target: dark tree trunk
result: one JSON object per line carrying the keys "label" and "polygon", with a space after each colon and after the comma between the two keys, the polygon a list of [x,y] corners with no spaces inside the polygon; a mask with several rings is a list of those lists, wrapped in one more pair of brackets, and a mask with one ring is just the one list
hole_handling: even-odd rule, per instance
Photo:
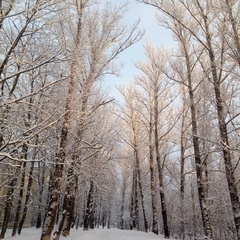
{"label": "dark tree trunk", "polygon": [[45,162],[43,162],[42,170],[41,168],[41,164],[39,161],[38,166],[38,174],[39,190],[39,199],[38,197],[39,201],[38,206],[37,217],[36,228],[40,228],[42,225],[42,206],[43,196],[43,192],[45,180],[45,171],[46,167],[45,166]]}
{"label": "dark tree trunk", "polygon": [[161,164],[160,159],[159,160],[157,156],[158,167],[159,185],[160,199],[161,205],[161,209],[163,221],[164,237],[166,238],[170,238],[170,233],[168,225],[168,219],[166,207],[165,196],[163,188],[163,177]]}
{"label": "dark tree trunk", "polygon": [[11,182],[9,188],[7,192],[7,199],[5,203],[4,216],[2,227],[1,233],[0,235],[0,239],[4,239],[8,225],[10,217],[11,209],[12,209],[13,197],[14,187],[17,181],[17,180],[15,177]]}
{"label": "dark tree trunk", "polygon": [[104,208],[103,208],[101,222],[102,228],[104,229],[106,225],[106,213]]}
{"label": "dark tree trunk", "polygon": [[94,187],[93,182],[94,181],[90,180],[90,189],[88,193],[87,200],[86,208],[84,217],[83,230],[87,230],[92,227],[93,223],[92,224],[93,218],[93,199]]}
{"label": "dark tree trunk", "polygon": [[180,205],[181,209],[180,214],[180,237],[184,240],[185,240],[185,224],[184,217],[185,219],[184,208],[184,202],[185,196],[184,198],[185,192],[185,156],[186,142],[186,138],[185,134],[186,130],[186,116],[187,112],[186,101],[186,93],[184,89],[183,90],[183,106],[182,115],[181,134],[181,150],[180,175]]}
{"label": "dark tree trunk", "polygon": [[134,153],[136,154],[136,163],[137,167],[138,181],[139,190],[140,198],[143,214],[144,231],[147,232],[148,230],[148,224],[146,216],[145,208],[144,203],[144,197],[142,185],[141,180],[140,166],[138,152]]}
{"label": "dark tree trunk", "polygon": [[[78,144],[76,144],[76,146],[74,148],[73,155],[72,159],[73,159],[72,163],[69,169],[67,178],[68,180],[66,191],[67,195],[66,214],[66,216],[64,220],[64,223],[62,235],[65,237],[69,236],[72,223],[73,223],[74,219],[75,204],[78,186],[78,177],[74,171],[77,159],[77,150]],[[81,138],[81,134],[79,134],[80,139]]]}
{"label": "dark tree trunk", "polygon": [[124,177],[123,181],[122,192],[121,196],[122,198],[120,212],[120,229],[124,229],[124,218],[123,220],[124,210],[125,199],[126,185],[126,181]]}
{"label": "dark tree trunk", "polygon": [[29,204],[31,195],[31,190],[33,182],[33,176],[34,162],[31,163],[31,167],[30,169],[28,182],[26,195],[24,207],[22,217],[20,223],[19,221],[18,233],[20,236],[22,228],[26,218]]}
{"label": "dark tree trunk", "polygon": [[12,233],[12,236],[15,236],[17,232],[18,224],[19,222],[21,209],[22,205],[23,197],[25,182],[25,176],[26,166],[26,162],[24,162],[23,165],[22,170],[22,174],[20,186],[19,199],[17,205],[17,206],[14,222]]}
{"label": "dark tree trunk", "polygon": [[192,207],[193,217],[192,215],[193,231],[193,236],[196,237],[197,233],[197,222],[196,207],[194,195],[194,189],[192,177],[190,178],[191,184],[190,182],[191,186],[191,195]]}
{"label": "dark tree trunk", "polygon": [[58,222],[58,228],[53,234],[53,240],[59,240],[60,238],[64,223],[66,216],[66,210],[68,202],[67,195],[65,195],[64,198],[62,208],[62,213],[60,218]]}
{"label": "dark tree trunk", "polygon": [[108,229],[110,229],[111,219],[111,203],[110,206],[108,213],[107,226]]}
{"label": "dark tree trunk", "polygon": [[152,141],[153,135],[153,130],[152,115],[152,111],[150,111],[150,115],[149,130],[149,158],[150,180],[151,194],[152,212],[152,232],[156,234],[158,234],[158,218],[157,209],[156,190],[156,184],[154,168],[154,160],[153,153],[154,149]]}
{"label": "dark tree trunk", "polygon": [[68,203],[66,211],[66,215],[63,229],[62,235],[65,237],[69,236],[70,232],[71,226],[74,220],[75,201],[76,191],[75,191],[76,189],[74,185],[73,187],[73,191],[74,191],[69,197]]}
{"label": "dark tree trunk", "polygon": [[20,173],[20,166],[16,168],[15,176],[12,176],[12,180],[11,178],[7,192],[5,206],[4,212],[4,216],[3,220],[1,233],[0,235],[0,239],[4,239],[9,222],[10,216],[11,211],[13,202],[13,195],[14,191],[17,181],[18,174]]}
{"label": "dark tree trunk", "polygon": [[[47,217],[48,211],[47,211],[48,209],[47,208],[49,205],[50,200],[51,192],[53,188],[54,182],[54,176],[55,170],[56,169],[53,168],[49,169],[49,177],[48,181],[46,185],[49,187],[47,187],[47,191],[46,195],[47,194],[45,206],[48,206],[44,208],[44,215],[42,225],[43,225]],[[52,161],[54,161],[54,159],[56,158],[52,157]]]}
{"label": "dark tree trunk", "polygon": [[98,229],[101,224],[102,226],[103,221],[103,217],[104,219],[103,214],[103,210],[104,212],[102,205],[102,199],[101,199],[98,204],[98,211],[97,218],[96,223],[97,221],[96,226]]}
{"label": "dark tree trunk", "polygon": [[130,229],[138,229],[139,231],[139,217],[138,202],[137,185],[137,173],[134,167],[133,172],[132,187],[131,198],[130,215]]}
{"label": "dark tree trunk", "polygon": [[80,215],[78,212],[76,215],[75,225],[75,229],[78,230],[80,223]]}
{"label": "dark tree trunk", "polygon": [[[54,232],[54,240],[59,240],[61,234],[61,232],[64,237],[67,237],[69,233],[67,233],[67,223],[69,222],[71,223],[72,212],[72,202],[76,200],[72,198],[74,197],[73,196],[71,192],[71,188],[73,188],[72,182],[68,180],[67,184],[66,191],[63,202],[62,211],[61,218],[60,216],[60,221],[58,225],[58,229]],[[72,178],[73,176],[72,177],[73,173],[71,165],[69,169],[67,179]],[[69,227],[69,232],[70,230],[70,228]],[[70,223],[70,226],[72,225]]]}
{"label": "dark tree trunk", "polygon": [[163,222],[164,236],[165,238],[169,238],[170,237],[170,233],[168,225],[168,220],[166,206],[164,190],[163,181],[163,170],[162,163],[160,158],[159,145],[159,137],[158,126],[159,118],[158,99],[159,94],[158,91],[158,84],[156,80],[154,88],[154,136],[155,152],[157,165],[158,171],[159,183],[160,193],[160,197],[162,216]]}
{"label": "dark tree trunk", "polygon": [[185,160],[184,157],[181,156],[181,171],[180,188],[180,204],[181,210],[180,217],[181,215],[180,224],[180,235],[183,240],[185,240],[185,229],[184,212],[184,196],[185,180],[184,167],[185,163],[184,165]]}

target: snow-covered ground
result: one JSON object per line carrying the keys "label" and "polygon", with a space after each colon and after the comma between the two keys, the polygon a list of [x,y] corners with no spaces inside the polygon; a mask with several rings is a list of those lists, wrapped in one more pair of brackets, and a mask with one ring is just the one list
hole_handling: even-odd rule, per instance
{"label": "snow-covered ground", "polygon": [[[68,238],[63,238],[63,237],[60,239],[73,240],[154,240],[158,239],[159,240],[164,239],[162,235],[158,236],[152,233],[147,233],[135,231],[122,230],[116,229],[97,229],[86,231],[82,231],[82,229],[76,230],[72,229]],[[11,231],[7,231],[6,238],[3,239],[12,240],[38,240],[40,239],[41,231],[40,229],[30,228],[26,228],[28,229],[23,229],[21,235],[15,237],[11,237]]]}

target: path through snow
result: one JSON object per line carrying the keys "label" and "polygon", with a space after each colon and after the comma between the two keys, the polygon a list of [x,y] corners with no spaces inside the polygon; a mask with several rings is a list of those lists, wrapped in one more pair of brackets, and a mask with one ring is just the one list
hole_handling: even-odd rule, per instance
{"label": "path through snow", "polygon": [[[68,238],[63,238],[62,236],[61,240],[65,240],[63,239],[70,240],[156,240],[160,240],[165,239],[160,235],[158,236],[152,233],[148,233],[136,231],[123,230],[115,229],[97,229],[86,231],[84,231],[81,229],[78,230],[72,229]],[[10,237],[11,235],[11,231],[8,231],[5,239],[8,240],[40,240],[41,230],[39,229],[32,228],[22,229],[22,234],[19,236],[14,237]]]}

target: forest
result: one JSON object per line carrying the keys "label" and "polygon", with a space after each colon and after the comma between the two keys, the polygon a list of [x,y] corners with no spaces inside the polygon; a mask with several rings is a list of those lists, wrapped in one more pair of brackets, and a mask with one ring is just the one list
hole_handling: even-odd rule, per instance
{"label": "forest", "polygon": [[184,240],[240,240],[240,84],[240,0],[130,0],[157,10],[156,23],[170,31],[177,47],[169,48],[149,42],[144,44],[145,58],[134,63],[138,73],[127,85],[119,88],[123,101],[111,98],[102,83],[110,76],[119,76],[123,66],[118,60],[122,53],[140,41],[144,35],[138,20],[131,25],[123,19],[128,9],[128,3],[112,1],[84,0],[0,0],[0,233],[0,239],[4,239],[9,229],[12,236],[20,235],[23,228],[33,227],[41,230],[40,240],[58,240],[69,236],[72,228],[86,230],[97,228],[115,228],[163,234],[166,239],[172,238]]}

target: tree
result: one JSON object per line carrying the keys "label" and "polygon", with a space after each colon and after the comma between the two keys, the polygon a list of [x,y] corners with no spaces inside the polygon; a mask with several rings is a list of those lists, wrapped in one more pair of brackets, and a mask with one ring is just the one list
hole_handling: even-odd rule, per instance
{"label": "tree", "polygon": [[148,230],[148,222],[146,216],[145,203],[143,189],[141,172],[141,168],[140,164],[141,160],[140,155],[141,157],[140,149],[141,149],[140,145],[141,141],[141,127],[140,123],[137,118],[139,118],[137,108],[138,110],[138,102],[132,97],[137,95],[135,89],[127,89],[126,93],[122,93],[125,98],[127,105],[128,112],[124,113],[126,116],[122,118],[127,125],[128,125],[129,129],[129,139],[128,141],[130,148],[131,146],[133,163],[132,184],[130,215],[132,223],[131,224],[131,229],[136,228],[140,231],[139,212],[139,207],[141,206],[143,218],[143,229],[146,233]]}
{"label": "tree", "polygon": [[[168,137],[175,124],[178,117],[174,118],[171,114],[171,105],[175,98],[173,95],[173,91],[169,89],[174,87],[167,78],[165,80],[164,70],[166,69],[166,65],[167,53],[156,48],[150,44],[146,46],[146,55],[148,59],[146,63],[141,62],[136,65],[141,71],[142,75],[137,79],[138,83],[143,89],[143,91],[147,91],[149,102],[145,105],[149,108],[148,110],[150,122],[149,137],[153,139],[155,161],[157,165],[158,173],[158,179],[160,195],[161,207],[163,222],[164,234],[165,238],[170,238],[170,233],[168,225],[168,219],[167,214],[166,201],[164,191],[164,173],[165,157],[161,158],[166,154],[161,148],[167,140]],[[162,116],[166,115],[168,122],[167,124]],[[151,151],[150,154],[150,164],[153,164],[151,157]],[[155,230],[156,228],[156,219],[155,221]],[[153,216],[157,213],[153,212]],[[151,190],[154,190],[153,185]]]}

